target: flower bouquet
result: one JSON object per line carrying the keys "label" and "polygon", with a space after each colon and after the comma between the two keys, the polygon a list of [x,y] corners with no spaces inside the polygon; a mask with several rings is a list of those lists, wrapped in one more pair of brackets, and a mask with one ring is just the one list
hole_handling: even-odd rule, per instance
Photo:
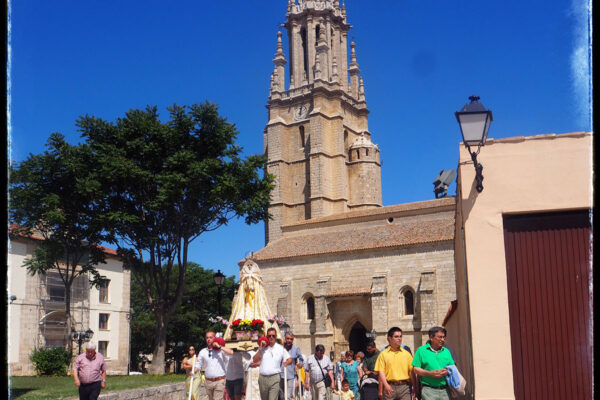
{"label": "flower bouquet", "polygon": [[236,319],[230,324],[235,334],[237,340],[257,340],[260,332],[262,332],[264,325],[264,321],[257,319],[252,320],[246,319]]}

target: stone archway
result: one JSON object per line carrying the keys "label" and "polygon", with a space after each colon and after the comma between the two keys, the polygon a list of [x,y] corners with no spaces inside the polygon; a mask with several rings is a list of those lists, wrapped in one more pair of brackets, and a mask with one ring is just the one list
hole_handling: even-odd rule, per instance
{"label": "stone archway", "polygon": [[367,339],[366,335],[367,331],[365,327],[357,320],[352,327],[348,336],[349,348],[354,351],[355,355],[359,351],[365,353],[366,349],[366,343]]}

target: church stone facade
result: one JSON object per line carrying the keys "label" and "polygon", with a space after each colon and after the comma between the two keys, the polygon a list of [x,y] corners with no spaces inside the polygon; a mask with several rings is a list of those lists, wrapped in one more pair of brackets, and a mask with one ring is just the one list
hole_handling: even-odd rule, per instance
{"label": "church stone facade", "polygon": [[278,31],[268,106],[268,121],[264,134],[264,150],[268,157],[267,171],[276,177],[269,211],[272,216],[265,226],[266,246],[250,257],[260,266],[271,309],[284,316],[296,335],[298,344],[304,353],[311,353],[319,342],[336,355],[349,348],[362,350],[368,334],[375,330],[378,345],[384,347],[387,329],[395,325],[404,329],[404,343],[414,348],[422,344],[430,327],[441,324],[456,294],[455,289],[453,240],[454,236],[455,201],[454,197],[382,207],[380,149],[373,143],[368,126],[368,110],[354,43],[347,44],[347,35],[351,26],[347,23],[345,5],[337,1],[290,1],[287,7],[287,20],[284,25],[288,33],[289,64],[283,51],[282,33]]}

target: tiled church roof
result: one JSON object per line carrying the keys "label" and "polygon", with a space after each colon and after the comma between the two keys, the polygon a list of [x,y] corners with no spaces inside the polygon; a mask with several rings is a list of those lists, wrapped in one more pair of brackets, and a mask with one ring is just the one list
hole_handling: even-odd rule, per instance
{"label": "tiled church roof", "polygon": [[423,221],[414,220],[410,221],[403,221],[399,219],[393,223],[384,225],[347,228],[334,231],[308,233],[304,235],[300,234],[296,236],[284,237],[269,244],[264,248],[254,253],[252,257],[255,261],[291,258],[314,255],[330,254],[386,248],[405,247],[413,245],[453,240],[454,236],[454,214],[442,217]]}
{"label": "tiled church roof", "polygon": [[452,196],[435,199],[394,205],[367,209],[355,210],[323,217],[314,218],[293,223],[294,224],[284,225],[283,228],[303,226],[304,225],[314,225],[319,223],[337,221],[343,221],[353,219],[369,217],[379,217],[399,213],[416,212],[433,208],[454,206],[456,203],[456,198]]}
{"label": "tiled church roof", "polygon": [[344,288],[346,289],[335,290],[327,293],[326,297],[338,297],[355,296],[359,296],[368,295],[372,292],[370,288]]}

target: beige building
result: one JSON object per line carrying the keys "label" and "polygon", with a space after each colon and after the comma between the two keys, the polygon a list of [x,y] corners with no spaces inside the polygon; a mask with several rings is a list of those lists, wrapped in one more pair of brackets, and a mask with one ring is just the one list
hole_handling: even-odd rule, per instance
{"label": "beige building", "polygon": [[458,297],[453,314],[447,318],[447,327],[452,333],[448,339],[457,351],[463,373],[470,385],[476,399],[570,398],[591,399],[592,369],[591,239],[590,212],[592,208],[592,137],[590,133],[579,132],[559,135],[553,134],[488,140],[477,159],[483,166],[484,190],[477,194],[474,181],[475,171],[469,155],[461,145],[457,184],[457,207],[455,244],[457,289]]}
{"label": "beige building", "polygon": [[[72,340],[71,333],[67,332],[65,313],[65,287],[57,271],[49,272],[44,276],[30,276],[22,265],[24,260],[30,257],[42,238],[33,236],[28,238],[11,235],[8,258],[8,293],[10,301],[8,308],[8,370],[10,375],[29,375],[34,374],[33,366],[29,360],[30,353],[36,348],[66,347],[67,340]],[[97,269],[108,280],[105,286],[100,289],[90,287],[87,276],[77,277],[72,287],[71,300],[73,327],[76,331],[93,330],[92,340],[106,359],[109,374],[128,374],[129,350],[130,271],[124,269],[114,250],[106,249],[106,264],[100,264]],[[73,341],[74,354],[78,352],[78,341]]]}
{"label": "beige building", "polygon": [[454,246],[455,198],[445,198],[408,204],[382,206],[380,149],[373,142],[368,126],[368,109],[354,43],[346,43],[349,29],[344,2],[332,1],[289,1],[286,26],[289,44],[289,66],[283,51],[282,33],[278,33],[268,105],[268,121],[264,135],[265,152],[268,156],[268,171],[277,177],[269,211],[273,218],[266,223],[266,246],[251,256],[261,269],[271,309],[286,318],[296,334],[297,342],[304,353],[311,353],[318,342],[337,354],[349,348],[362,350],[368,334],[376,332],[378,346],[386,345],[386,331],[395,324],[405,330],[405,343],[415,348],[423,343],[428,329],[441,323],[455,297]]}

